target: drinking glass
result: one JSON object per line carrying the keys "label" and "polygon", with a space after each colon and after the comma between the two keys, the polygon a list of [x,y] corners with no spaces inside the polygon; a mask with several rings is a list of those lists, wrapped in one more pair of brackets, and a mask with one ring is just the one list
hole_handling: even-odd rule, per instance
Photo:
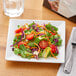
{"label": "drinking glass", "polygon": [[4,10],[4,14],[10,17],[17,17],[21,15],[23,13],[24,9],[24,0],[3,0]]}

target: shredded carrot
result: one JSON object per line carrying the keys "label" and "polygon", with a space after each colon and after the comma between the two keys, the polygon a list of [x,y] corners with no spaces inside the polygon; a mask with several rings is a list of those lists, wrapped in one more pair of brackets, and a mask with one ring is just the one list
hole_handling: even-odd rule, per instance
{"label": "shredded carrot", "polygon": [[51,42],[49,40],[49,45],[51,45]]}
{"label": "shredded carrot", "polygon": [[[52,31],[47,30],[47,28],[43,26],[37,26],[39,27],[43,27],[46,31],[50,33]],[[56,33],[56,31],[53,32]]]}
{"label": "shredded carrot", "polygon": [[57,59],[56,55],[55,57],[51,50],[50,49],[50,51],[52,56]]}
{"label": "shredded carrot", "polygon": [[24,45],[27,45],[27,43],[24,43]]}
{"label": "shredded carrot", "polygon": [[36,35],[37,34],[33,31],[35,30],[31,31],[31,35],[32,34]]}
{"label": "shredded carrot", "polygon": [[51,44],[51,42],[47,42],[49,43],[50,46]]}
{"label": "shredded carrot", "polygon": [[51,44],[51,43],[48,37],[46,37],[48,39],[50,46]]}
{"label": "shredded carrot", "polygon": [[25,33],[25,35],[29,35],[27,34]]}
{"label": "shredded carrot", "polygon": [[38,27],[41,25],[37,24],[37,28]]}
{"label": "shredded carrot", "polygon": [[44,32],[39,32],[35,35],[38,35],[42,33],[45,34]]}
{"label": "shredded carrot", "polygon": [[26,48],[31,48],[28,46],[26,46]]}
{"label": "shredded carrot", "polygon": [[38,47],[31,47],[31,49],[36,48]]}
{"label": "shredded carrot", "polygon": [[33,33],[34,33],[34,29],[33,31],[30,32]]}
{"label": "shredded carrot", "polygon": [[34,58],[33,54],[31,57]]}
{"label": "shredded carrot", "polygon": [[28,44],[30,42],[28,41],[25,43]]}
{"label": "shredded carrot", "polygon": [[38,27],[43,27],[39,25],[38,25]]}
{"label": "shredded carrot", "polygon": [[18,36],[22,35],[22,33],[17,33],[16,36]]}
{"label": "shredded carrot", "polygon": [[[51,33],[52,31],[47,30],[46,26],[45,28],[43,25],[42,27],[44,27],[44,28],[47,32]],[[56,34],[56,31],[53,32]]]}
{"label": "shredded carrot", "polygon": [[27,56],[29,56],[28,53]]}
{"label": "shredded carrot", "polygon": [[44,34],[46,34],[46,31],[44,31]]}
{"label": "shredded carrot", "polygon": [[34,43],[39,49],[38,52],[40,52],[40,48],[38,44]]}

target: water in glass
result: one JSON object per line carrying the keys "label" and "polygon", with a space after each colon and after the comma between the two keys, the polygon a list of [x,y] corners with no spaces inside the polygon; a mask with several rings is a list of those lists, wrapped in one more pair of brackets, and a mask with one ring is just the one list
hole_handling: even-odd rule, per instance
{"label": "water in glass", "polygon": [[5,15],[9,16],[10,17],[15,17],[19,16],[23,13],[24,9],[24,0],[4,0],[3,4],[4,2],[4,11]]}

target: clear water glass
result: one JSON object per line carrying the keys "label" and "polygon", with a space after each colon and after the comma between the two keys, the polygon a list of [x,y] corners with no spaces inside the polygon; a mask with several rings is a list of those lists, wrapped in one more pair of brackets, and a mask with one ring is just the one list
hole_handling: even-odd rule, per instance
{"label": "clear water glass", "polygon": [[3,0],[4,10],[4,14],[10,17],[17,17],[21,15],[23,13],[24,9],[24,0]]}

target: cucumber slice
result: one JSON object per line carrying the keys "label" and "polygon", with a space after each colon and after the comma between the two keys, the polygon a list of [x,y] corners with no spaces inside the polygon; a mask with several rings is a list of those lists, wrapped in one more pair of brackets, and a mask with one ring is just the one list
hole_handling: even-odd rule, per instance
{"label": "cucumber slice", "polygon": [[45,48],[42,54],[43,57],[46,58],[47,58],[48,55],[51,49],[52,48],[48,47],[46,48]]}

